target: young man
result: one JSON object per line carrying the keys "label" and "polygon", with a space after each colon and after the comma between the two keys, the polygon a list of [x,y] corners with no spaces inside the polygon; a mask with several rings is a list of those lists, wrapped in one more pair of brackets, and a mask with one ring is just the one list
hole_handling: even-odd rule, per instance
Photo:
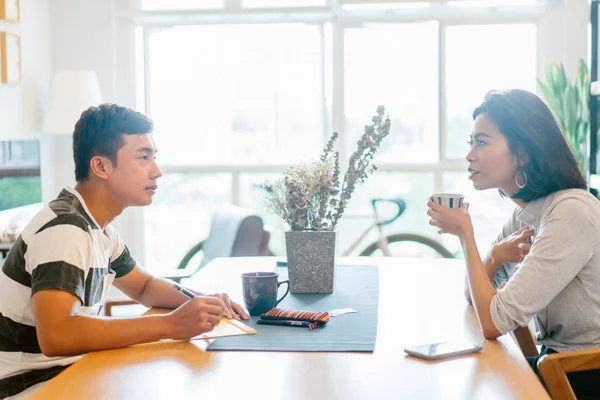
{"label": "young man", "polygon": [[[36,215],[23,231],[7,256],[0,273],[0,399],[30,393],[42,383],[56,375],[87,352],[121,347],[168,338],[187,339],[211,330],[223,317],[248,319],[243,309],[225,294],[210,295],[200,294],[192,300],[175,290],[170,282],[153,276],[136,263],[110,223],[128,206],[149,205],[157,188],[157,180],[162,174],[155,161],[156,150],[150,135],[153,129],[153,122],[139,113],[116,105],[105,104],[85,111],[75,126],[73,145],[77,185],[73,188],[65,188],[58,197]],[[145,306],[175,308],[170,314],[132,318],[114,319],[98,316],[113,279],[115,287]]]}

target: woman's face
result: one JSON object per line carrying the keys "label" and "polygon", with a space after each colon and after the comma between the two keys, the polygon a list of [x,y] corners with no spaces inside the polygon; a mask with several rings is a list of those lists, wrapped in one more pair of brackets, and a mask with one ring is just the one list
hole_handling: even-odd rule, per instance
{"label": "woman's face", "polygon": [[514,180],[518,170],[518,162],[515,156],[510,151],[506,137],[500,132],[495,123],[484,114],[480,114],[475,119],[470,141],[471,149],[467,155],[466,158],[469,163],[469,179],[473,181],[474,188],[480,190],[496,188],[501,189],[509,196],[517,192],[519,189]]}

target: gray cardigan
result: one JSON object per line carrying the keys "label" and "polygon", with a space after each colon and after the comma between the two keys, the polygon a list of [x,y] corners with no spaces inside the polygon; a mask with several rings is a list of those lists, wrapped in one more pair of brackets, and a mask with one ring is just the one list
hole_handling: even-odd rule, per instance
{"label": "gray cardigan", "polygon": [[581,350],[600,347],[600,202],[585,190],[573,189],[557,192],[529,203],[524,209],[516,208],[510,220],[505,224],[500,240],[526,225],[532,226],[535,231],[532,248],[513,276],[514,264],[504,265],[498,272],[494,281],[495,287],[508,278],[508,284],[493,297],[490,307],[491,317],[496,328],[503,334],[513,330],[518,326],[526,326],[533,317],[537,327],[536,340],[557,351]]}

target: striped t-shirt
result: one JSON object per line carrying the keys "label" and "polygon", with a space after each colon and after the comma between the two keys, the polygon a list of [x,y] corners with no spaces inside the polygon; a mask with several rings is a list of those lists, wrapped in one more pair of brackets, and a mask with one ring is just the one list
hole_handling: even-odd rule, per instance
{"label": "striped t-shirt", "polygon": [[112,226],[108,225],[102,230],[89,211],[79,193],[71,188],[65,188],[54,201],[40,211],[28,224],[10,250],[0,272],[0,399],[17,394],[29,387],[52,378],[81,357],[47,357],[42,353],[37,339],[35,318],[32,308],[32,295],[39,291],[49,289],[59,289],[77,296],[82,302],[80,313],[97,315],[104,303],[107,291],[115,277],[124,276],[132,270],[136,263]]}

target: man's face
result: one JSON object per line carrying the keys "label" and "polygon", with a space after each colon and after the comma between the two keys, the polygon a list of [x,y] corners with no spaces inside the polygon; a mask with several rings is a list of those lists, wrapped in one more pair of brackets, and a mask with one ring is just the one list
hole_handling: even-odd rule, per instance
{"label": "man's face", "polygon": [[124,207],[135,205],[140,206],[148,205],[152,202],[152,198],[157,188],[157,179],[163,175],[156,163],[155,158],[156,150],[152,139],[149,134],[125,134],[121,136],[124,144],[119,150],[117,154],[117,164],[112,166],[109,176],[107,180],[107,185],[113,195],[117,197],[122,203]]}

